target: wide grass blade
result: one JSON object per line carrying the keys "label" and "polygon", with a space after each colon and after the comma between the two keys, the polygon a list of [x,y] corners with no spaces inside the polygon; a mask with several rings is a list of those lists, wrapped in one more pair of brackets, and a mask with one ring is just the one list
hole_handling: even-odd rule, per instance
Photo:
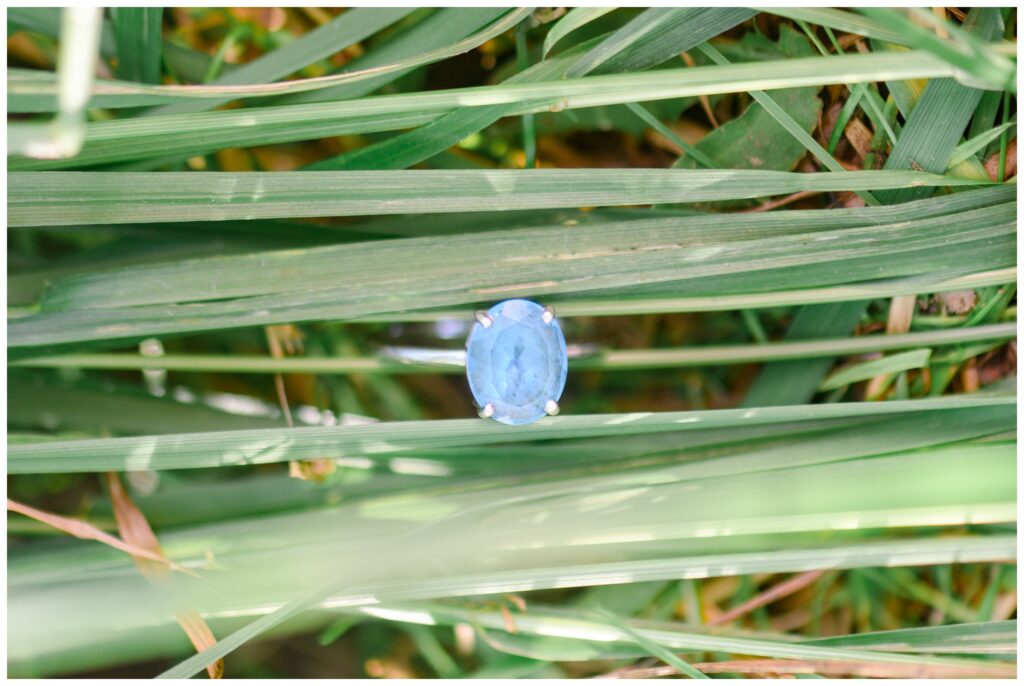
{"label": "wide grass blade", "polygon": [[376,215],[421,212],[542,209],[564,207],[706,202],[760,197],[806,191],[821,192],[980,185],[984,182],[919,172],[898,170],[807,174],[756,170],[580,169],[541,169],[533,170],[417,170],[290,173],[286,172],[130,173],[94,172],[11,173],[8,178],[8,222],[11,227],[80,224]]}
{"label": "wide grass blade", "polygon": [[[601,223],[571,228],[494,231],[483,242],[475,235],[374,242],[158,265],[69,279],[44,297],[45,312],[9,322],[9,346],[17,348],[261,324],[316,319],[352,319],[422,308],[474,303],[500,296],[548,294],[602,294],[616,288],[618,297],[744,293],[771,290],[781,284],[804,287],[849,284],[874,278],[972,272],[985,267],[1012,267],[1014,206],[1008,203],[986,206],[999,195],[961,192],[933,205],[912,206],[888,216],[975,205],[980,208],[914,221],[858,224],[829,232],[819,221],[836,215],[804,212],[649,220],[636,224]],[[648,195],[659,190],[652,178],[642,186],[634,179],[678,175],[708,183],[705,171],[628,172],[537,170],[489,175],[455,174],[483,182],[480,196],[493,210],[499,177],[517,178],[515,192],[532,202],[572,203],[609,202],[617,188]],[[453,190],[464,199],[474,188],[412,182],[422,178],[452,178],[453,172],[327,172],[327,178],[409,177],[404,190],[422,196],[428,207]],[[827,178],[845,182],[871,172],[809,175],[772,172],[714,172],[743,194],[755,189],[752,177],[821,182]],[[109,188],[121,203],[136,203],[139,218],[157,207],[142,201],[137,173],[134,188]],[[395,277],[386,267],[429,256],[429,268],[413,277]],[[213,196],[210,180],[197,184],[213,174],[181,174],[194,190]],[[584,199],[577,178],[606,180]],[[423,208],[418,199],[395,193],[389,202]],[[183,211],[182,200],[167,195],[167,211]],[[372,191],[365,182],[352,185],[352,196]],[[220,214],[227,206],[217,203],[195,208]],[[887,216],[857,211],[846,221]],[[236,186],[261,175],[230,175]],[[171,181],[159,173],[153,180],[163,181],[163,195]],[[109,213],[124,212],[127,206],[111,204]],[[280,174],[286,182],[309,175]],[[551,196],[556,178],[564,194]],[[108,185],[110,174],[97,174],[97,180]],[[53,175],[24,174],[26,181]],[[715,187],[705,185],[696,191],[706,195]],[[372,211],[369,197],[358,210]],[[325,198],[324,203],[357,202]],[[11,202],[20,195],[15,182]],[[309,209],[288,201],[299,212]],[[236,205],[250,209],[259,202]],[[62,197],[55,185],[53,199]]]}
{"label": "wide grass blade", "polygon": [[1013,397],[976,395],[964,397],[936,398],[925,400],[761,408],[695,412],[637,413],[622,415],[602,415],[551,417],[529,426],[508,430],[476,419],[421,422],[392,422],[372,425],[207,433],[77,441],[66,441],[10,446],[8,452],[8,473],[27,473],[192,468],[263,463],[328,456],[345,457],[348,453],[385,455],[444,446],[479,445],[532,440],[615,435],[759,425],[770,422],[815,420],[826,418],[869,416],[957,407],[994,407],[1013,403]]}

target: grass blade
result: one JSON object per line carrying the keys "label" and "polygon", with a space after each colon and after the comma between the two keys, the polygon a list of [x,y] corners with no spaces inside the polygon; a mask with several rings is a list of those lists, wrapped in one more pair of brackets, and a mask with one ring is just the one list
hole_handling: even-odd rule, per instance
{"label": "grass blade", "polygon": [[319,172],[298,175],[285,172],[131,173],[95,172],[10,173],[8,219],[11,227],[103,223],[129,223],[394,214],[421,212],[539,209],[565,207],[707,202],[786,194],[801,191],[830,192],[834,191],[984,185],[985,182],[903,170],[807,174],[750,170],[630,170],[541,169],[535,170],[447,170]]}
{"label": "grass blade", "polygon": [[441,446],[482,445],[512,441],[612,435],[757,425],[772,422],[880,415],[955,407],[980,407],[1012,404],[1014,399],[996,396],[976,396],[960,398],[937,398],[925,400],[782,407],[674,413],[640,413],[616,416],[598,415],[549,418],[535,424],[506,431],[479,420],[453,420],[422,422],[399,422],[361,426],[258,430],[77,441],[63,441],[9,446],[8,471],[13,474],[30,473],[151,469],[170,469],[265,463],[328,456],[344,457],[348,450],[384,454]]}
{"label": "grass blade", "polygon": [[[404,18],[412,12],[412,8],[376,8],[356,7],[347,11],[325,24],[258,59],[241,66],[213,82],[213,86],[232,85],[255,85],[276,81],[336,52],[341,49],[364,40],[380,30]],[[230,97],[219,100],[207,99],[169,105],[149,111],[146,116],[178,114],[208,110],[231,101]]]}
{"label": "grass blade", "polygon": [[563,38],[577,29],[607,14],[617,8],[611,7],[600,7],[594,8],[578,7],[572,9],[554,25],[545,37],[542,52],[542,57],[546,58],[554,46]]}
{"label": "grass blade", "polygon": [[[459,107],[503,106],[494,117],[558,109],[617,104],[751,90],[768,90],[834,83],[850,84],[882,78],[897,79],[951,76],[953,68],[926,52],[878,53],[792,59],[764,62],[602,75],[533,83],[518,81],[492,86],[362,98],[338,103],[322,103],[205,113],[201,115],[155,117],[94,123],[88,127],[86,148],[76,164],[83,165],[177,153],[185,156],[222,147],[293,141],[352,132],[384,131],[407,127],[431,113],[436,117]],[[104,99],[95,106],[129,105],[140,106],[178,97],[251,97],[250,88],[260,88],[263,95],[275,94],[288,83],[257,86],[181,87],[99,82],[93,92]],[[9,79],[9,102],[15,106],[18,98],[39,101],[40,84],[34,79]],[[44,165],[13,157],[8,163],[11,170],[60,168],[55,163]],[[561,56],[533,67],[544,73],[557,69]],[[306,128],[283,127],[301,120]],[[158,90],[159,95],[148,94],[155,89],[186,89],[172,91]]]}
{"label": "grass blade", "polygon": [[921,369],[927,365],[932,352],[928,349],[918,349],[857,364],[837,370],[823,381],[820,387],[822,391],[834,390],[850,384],[869,379],[879,375],[888,374],[893,374],[914,369]]}
{"label": "grass blade", "polygon": [[133,7],[117,7],[111,9],[110,14],[117,47],[117,77],[123,80],[155,84],[160,84],[161,58],[161,40],[163,8]]}

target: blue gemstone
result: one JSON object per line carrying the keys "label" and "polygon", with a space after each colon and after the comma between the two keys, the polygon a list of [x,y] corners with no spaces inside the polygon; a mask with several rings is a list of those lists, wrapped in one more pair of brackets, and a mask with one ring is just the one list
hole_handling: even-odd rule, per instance
{"label": "blue gemstone", "polygon": [[557,319],[544,322],[545,309],[540,305],[526,300],[514,299],[497,303],[486,312],[493,322],[486,327],[479,322],[474,325],[467,342],[467,374],[471,390],[478,405],[482,408],[489,404],[494,406],[493,419],[506,424],[517,425],[529,424],[544,417],[546,403],[560,399],[567,376],[567,352],[565,340]]}

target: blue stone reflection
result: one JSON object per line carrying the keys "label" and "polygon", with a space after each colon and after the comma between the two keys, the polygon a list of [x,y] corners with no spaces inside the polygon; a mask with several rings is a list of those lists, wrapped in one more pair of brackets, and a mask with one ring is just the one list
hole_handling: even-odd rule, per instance
{"label": "blue stone reflection", "polygon": [[471,390],[478,405],[483,408],[490,404],[494,407],[493,419],[506,424],[521,425],[535,422],[546,415],[545,407],[549,401],[557,401],[563,392],[567,373],[567,353],[565,340],[557,319],[544,322],[545,309],[540,305],[526,300],[514,299],[497,303],[486,312],[493,322],[486,327],[479,322],[474,325],[467,342],[467,374]]}

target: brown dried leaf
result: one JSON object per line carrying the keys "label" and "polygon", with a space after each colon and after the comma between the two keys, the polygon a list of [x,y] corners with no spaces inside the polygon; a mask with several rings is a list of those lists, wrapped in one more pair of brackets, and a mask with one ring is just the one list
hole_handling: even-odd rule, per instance
{"label": "brown dried leaf", "polygon": [[6,509],[29,517],[80,539],[97,541],[136,557],[142,558],[146,561],[164,570],[168,567],[194,576],[194,573],[167,559],[158,551],[152,551],[143,546],[119,539],[84,521],[39,510],[30,506],[8,499]]}
{"label": "brown dried leaf", "polygon": [[977,293],[973,290],[966,290],[943,293],[939,294],[940,300],[946,312],[954,314],[963,314],[973,309],[977,303]]}
{"label": "brown dried leaf", "polygon": [[[1004,180],[1009,179],[1016,175],[1017,166],[1016,157],[1016,152],[1017,142],[1015,137],[1008,142],[1004,170]],[[1000,154],[997,150],[987,159],[984,165],[989,176],[992,181],[998,181],[998,171]]]}
{"label": "brown dried leaf", "polygon": [[853,118],[848,124],[844,132],[846,138],[862,159],[866,158],[870,152],[873,134],[869,128],[859,119]]}
{"label": "brown dried leaf", "polygon": [[[122,537],[130,544],[147,552],[162,556],[162,551],[158,540],[144,515],[124,489],[116,473],[108,472],[107,481],[114,514]],[[216,639],[209,627],[197,611],[190,607],[178,604],[174,609],[174,616],[198,652],[202,651],[216,644]],[[157,586],[170,582],[166,569],[156,565],[148,559],[135,558],[136,564],[142,574],[152,583]],[[224,661],[220,659],[206,667],[210,678],[217,679],[222,677],[224,670]]]}

